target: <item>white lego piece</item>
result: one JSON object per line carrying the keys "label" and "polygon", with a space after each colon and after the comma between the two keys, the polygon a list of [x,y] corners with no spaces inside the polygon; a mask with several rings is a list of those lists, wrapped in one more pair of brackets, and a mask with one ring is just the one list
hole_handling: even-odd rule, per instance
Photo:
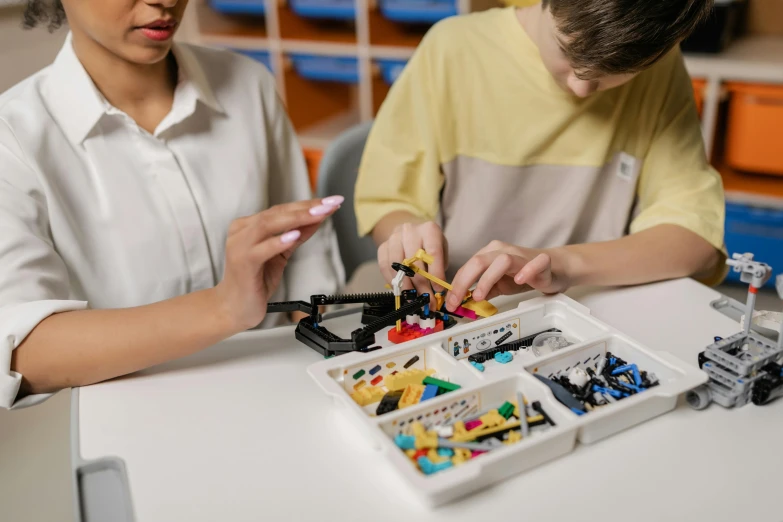
{"label": "white lego piece", "polygon": [[407,315],[405,320],[408,325],[417,325],[420,323],[420,319],[418,315],[417,314],[413,314],[411,315]]}
{"label": "white lego piece", "polygon": [[436,317],[432,316],[428,318],[419,318],[419,324],[422,329],[434,329],[436,326]]}
{"label": "white lego piece", "polygon": [[439,426],[435,428],[435,430],[440,438],[448,438],[452,437],[454,433],[454,429],[452,425],[448,425],[444,426]]}
{"label": "white lego piece", "polygon": [[571,384],[580,388],[581,388],[591,379],[588,375],[583,369],[578,367],[574,367],[568,374],[568,379]]}

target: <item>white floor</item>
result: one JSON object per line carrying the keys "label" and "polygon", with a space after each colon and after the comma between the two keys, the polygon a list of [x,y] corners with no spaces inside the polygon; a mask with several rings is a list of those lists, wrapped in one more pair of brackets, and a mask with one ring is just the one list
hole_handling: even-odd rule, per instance
{"label": "white floor", "polygon": [[[42,405],[18,411],[0,411],[0,519],[11,522],[72,521],[70,464],[69,459],[69,404],[70,392],[60,393]],[[757,309],[780,310],[781,304],[774,292],[764,291],[757,298]],[[745,286],[726,285],[720,288],[722,292],[744,303],[747,290]]]}

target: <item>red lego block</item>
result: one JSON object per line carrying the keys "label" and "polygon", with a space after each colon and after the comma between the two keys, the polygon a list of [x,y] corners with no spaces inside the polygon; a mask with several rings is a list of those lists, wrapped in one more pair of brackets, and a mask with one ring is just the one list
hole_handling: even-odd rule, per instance
{"label": "red lego block", "polygon": [[410,325],[403,320],[402,325],[401,332],[397,332],[395,327],[391,328],[388,333],[388,340],[395,344],[399,344],[408,341],[416,339],[437,332],[443,331],[444,326],[442,321],[436,318],[436,325],[434,329],[429,328],[423,329],[418,325]]}

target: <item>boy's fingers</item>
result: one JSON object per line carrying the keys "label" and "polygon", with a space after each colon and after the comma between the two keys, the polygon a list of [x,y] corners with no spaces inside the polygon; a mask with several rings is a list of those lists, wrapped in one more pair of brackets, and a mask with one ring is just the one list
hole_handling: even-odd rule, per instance
{"label": "boy's fingers", "polygon": [[[403,260],[405,255],[401,235],[393,234],[387,243],[388,247],[388,251],[387,268],[391,274],[391,278],[387,278],[390,283],[396,273],[396,271],[391,266],[394,262],[401,263]],[[407,279],[406,277],[403,281]]]}
{"label": "boy's fingers", "polygon": [[525,264],[525,260],[521,257],[503,253],[497,255],[487,269],[481,276],[475,290],[473,292],[473,298],[478,301],[486,299],[490,292],[501,279],[505,276],[517,273]]}
{"label": "boy's fingers", "polygon": [[379,246],[377,254],[377,259],[380,271],[384,280],[389,283],[393,280],[394,274],[389,257],[388,250],[389,252],[388,242],[384,242]]}
{"label": "boy's fingers", "polygon": [[[444,247],[441,234],[439,227],[436,231],[425,230],[422,240],[424,250],[433,257],[433,263],[426,268],[430,274],[442,280],[445,280],[445,256]],[[440,292],[445,289],[433,282],[432,287],[436,292]]]}
{"label": "boy's fingers", "polygon": [[452,312],[456,307],[460,305],[470,287],[488,267],[490,263],[485,255],[475,255],[457,272],[452,283],[452,288],[447,295],[447,309]]}
{"label": "boy's fingers", "polygon": [[[551,284],[551,258],[546,254],[539,254],[518,271],[514,278],[514,282],[519,285],[528,284],[536,289],[543,284],[547,285]],[[538,280],[541,275],[546,275],[547,271],[550,275],[544,278],[549,280],[548,284]]]}

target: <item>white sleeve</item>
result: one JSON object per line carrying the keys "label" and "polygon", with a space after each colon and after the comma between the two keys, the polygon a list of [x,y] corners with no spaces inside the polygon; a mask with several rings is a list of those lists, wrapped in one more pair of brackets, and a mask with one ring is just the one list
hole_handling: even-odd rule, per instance
{"label": "white sleeve", "polygon": [[0,408],[18,408],[41,402],[52,394],[35,395],[16,400],[22,378],[21,374],[11,371],[11,353],[43,319],[55,313],[86,308],[86,301],[71,300],[68,274],[65,264],[56,252],[48,233],[48,221],[45,198],[35,174],[24,161],[24,155],[8,125],[0,119],[0,261],[0,361]]}
{"label": "white sleeve", "polygon": [[[307,168],[303,153],[282,103],[276,93],[273,80],[265,84],[263,94],[268,112],[267,127],[268,147],[270,160],[269,171],[269,206],[273,205],[312,198]],[[294,252],[284,273],[285,300],[308,300],[311,294],[335,294],[344,283],[345,274],[335,233],[330,220],[327,220],[311,238]]]}

